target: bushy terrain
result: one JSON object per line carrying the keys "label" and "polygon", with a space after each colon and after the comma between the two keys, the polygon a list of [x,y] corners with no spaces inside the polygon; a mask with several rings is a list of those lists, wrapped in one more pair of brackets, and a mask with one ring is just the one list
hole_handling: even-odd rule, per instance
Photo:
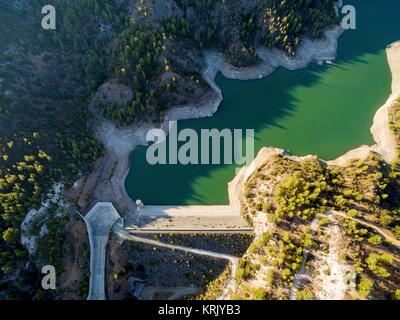
{"label": "bushy terrain", "polygon": [[[313,157],[300,159],[278,156],[269,161],[252,176],[247,183],[245,197],[251,219],[259,215],[265,215],[268,222],[262,235],[258,236],[242,259],[238,273],[240,289],[233,297],[251,299],[288,299],[297,285],[297,299],[315,299],[318,288],[315,278],[321,271],[320,257],[327,254],[331,246],[332,226],[337,225],[340,231],[337,242],[340,264],[352,267],[356,275],[354,292],[347,292],[346,298],[399,299],[400,287],[400,275],[399,247],[393,244],[394,239],[400,239],[400,208],[398,191],[400,187],[398,162],[388,165],[377,154],[371,153],[366,159],[349,161],[344,167],[328,165]],[[295,283],[296,274],[300,272],[310,275],[309,282]],[[395,131],[399,121],[396,117],[392,122],[392,127]],[[329,265],[325,272],[325,276],[330,276]],[[392,112],[394,116],[398,111],[394,105]],[[376,228],[385,233],[386,237],[379,233]],[[337,217],[332,211],[342,213]],[[301,269],[305,262],[305,270]]]}

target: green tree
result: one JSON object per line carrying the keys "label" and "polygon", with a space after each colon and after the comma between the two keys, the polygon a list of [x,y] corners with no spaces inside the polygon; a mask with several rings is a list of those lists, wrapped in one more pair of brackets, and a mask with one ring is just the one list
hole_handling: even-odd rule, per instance
{"label": "green tree", "polygon": [[360,282],[358,286],[358,291],[361,297],[367,297],[370,293],[374,283],[371,279],[365,277],[361,279]]}

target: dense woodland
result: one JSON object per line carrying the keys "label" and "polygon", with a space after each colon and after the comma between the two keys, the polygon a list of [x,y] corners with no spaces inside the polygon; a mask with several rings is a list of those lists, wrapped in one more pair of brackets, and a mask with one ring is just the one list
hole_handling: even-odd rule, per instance
{"label": "dense woodland", "polygon": [[[133,89],[133,98],[122,105],[112,103],[102,106],[102,115],[123,125],[128,125],[148,114],[156,118],[168,107],[178,103],[175,94],[182,96],[192,94],[193,88],[186,88],[188,82],[194,87],[205,85],[200,78],[201,66],[194,70],[188,67],[188,54],[202,56],[202,49],[216,49],[224,52],[229,62],[240,67],[256,64],[260,61],[256,53],[256,46],[278,47],[291,55],[295,54],[304,34],[316,39],[322,38],[324,28],[338,23],[333,0],[315,1],[253,1],[246,8],[235,2],[230,3],[212,0],[176,1],[176,12],[155,17],[152,13],[154,9],[148,1],[138,1],[134,7],[138,12],[131,16],[125,15],[129,1],[121,1],[118,6],[113,5],[113,1],[86,0],[82,2],[61,2],[61,16],[58,30],[50,35],[44,31],[37,35],[40,45],[51,43],[61,49],[63,61],[70,63],[80,55],[82,75],[88,90],[94,90],[106,80],[115,79]],[[179,50],[189,46],[189,52]]]}
{"label": "dense woodland", "polygon": [[[239,67],[255,64],[259,61],[255,48],[259,45],[280,48],[293,56],[303,34],[318,39],[325,28],[337,23],[332,0],[277,1],[273,0],[251,1],[244,7],[240,1],[192,0],[176,0],[173,5],[174,10],[156,15],[150,1],[107,0],[53,1],[57,11],[57,31],[41,30],[41,8],[48,3],[43,0],[33,0],[18,6],[19,2],[0,0],[0,19],[2,30],[0,37],[0,257],[0,289],[1,299],[30,298],[36,293],[29,284],[33,284],[36,270],[32,265],[24,270],[28,257],[26,250],[20,246],[20,223],[30,209],[39,207],[44,195],[54,182],[62,181],[68,186],[92,170],[94,162],[103,152],[93,136],[92,127],[93,112],[112,120],[121,125],[129,125],[149,115],[154,121],[161,117],[164,110],[173,105],[187,103],[199,98],[207,87],[201,78],[203,49],[216,49],[222,51],[230,62]],[[124,104],[97,102],[97,110],[90,110],[89,103],[101,84],[111,80],[125,85],[133,91],[132,99]],[[59,237],[58,230],[54,229],[47,237]],[[46,239],[50,244],[55,239]]]}

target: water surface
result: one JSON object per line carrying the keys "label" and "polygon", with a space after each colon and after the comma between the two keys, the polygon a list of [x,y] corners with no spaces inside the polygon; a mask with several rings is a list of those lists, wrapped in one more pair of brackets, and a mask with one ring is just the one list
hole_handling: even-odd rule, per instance
{"label": "water surface", "polygon": [[[251,128],[255,129],[255,140],[256,153],[264,146],[280,147],[300,156],[310,154],[314,154],[325,160],[331,160],[360,145],[373,143],[370,130],[374,114],[390,95],[391,77],[386,57],[385,49],[388,44],[400,39],[400,0],[354,0],[345,3],[355,5],[357,12],[357,30],[347,31],[339,40],[338,58],[335,65],[311,66],[305,70],[291,71],[280,69],[266,79],[250,81],[229,80],[218,74],[216,81],[221,88],[225,99],[213,118],[179,121],[179,128],[209,129],[216,128],[246,129]],[[227,184],[234,177],[236,166],[232,165],[183,165],[149,166],[145,157],[146,147],[140,147],[131,154],[132,168],[126,182],[126,187],[129,194],[133,199],[142,199],[145,204],[228,204]]]}

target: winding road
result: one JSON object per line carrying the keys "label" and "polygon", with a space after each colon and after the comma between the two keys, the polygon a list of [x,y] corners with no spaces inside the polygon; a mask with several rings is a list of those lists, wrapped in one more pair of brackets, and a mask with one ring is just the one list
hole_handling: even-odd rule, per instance
{"label": "winding road", "polygon": [[359,218],[351,217],[346,214],[345,213],[333,210],[329,210],[325,215],[329,216],[330,215],[332,214],[340,216],[354,221],[368,227],[373,229],[377,232],[382,236],[394,246],[400,249],[400,241],[383,229],[373,223],[367,221]]}
{"label": "winding road", "polygon": [[[112,228],[114,233],[122,239],[139,242],[161,247],[188,252],[199,255],[207,256],[219,259],[223,259],[229,261],[231,265],[231,274],[221,294],[218,299],[220,300],[225,299],[230,291],[235,289],[236,285],[236,281],[235,276],[238,268],[239,258],[234,256],[211,251],[169,244],[136,236],[132,234],[136,232],[123,226],[123,221],[119,214],[112,204],[107,202],[99,202],[91,209],[87,215],[83,217],[78,211],[78,213],[84,220],[87,228],[90,246],[90,278],[88,300],[105,300],[105,260],[106,250],[109,234]],[[247,230],[238,228],[241,230],[218,230],[221,232],[252,232],[252,229]],[[118,220],[122,224],[115,224]],[[159,229],[157,233],[161,233]]]}
{"label": "winding road", "polygon": [[174,250],[178,250],[195,254],[200,255],[207,256],[220,259],[228,260],[231,264],[231,273],[230,277],[227,281],[225,286],[221,294],[218,298],[218,300],[222,300],[226,298],[230,292],[236,288],[236,278],[235,278],[239,263],[239,258],[231,255],[224,254],[218,253],[211,251],[199,249],[176,245],[168,244],[154,240],[144,238],[132,235],[124,229],[117,226],[113,230],[121,239],[128,240],[143,243],[166,248]]}

